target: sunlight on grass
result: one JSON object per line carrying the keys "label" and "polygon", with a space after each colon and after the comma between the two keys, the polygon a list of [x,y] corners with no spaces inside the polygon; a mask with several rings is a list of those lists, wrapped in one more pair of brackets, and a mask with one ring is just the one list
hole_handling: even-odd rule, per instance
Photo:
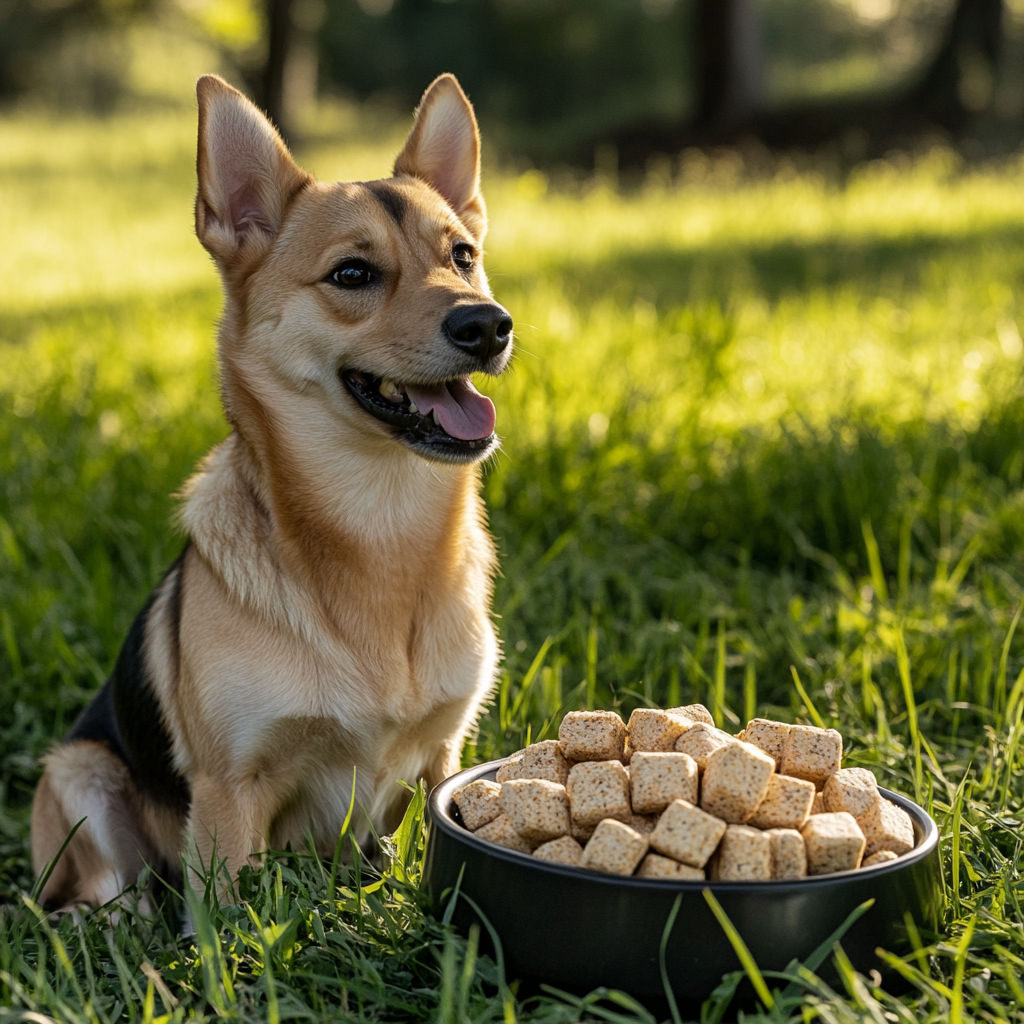
{"label": "sunlight on grass", "polygon": [[[901,1002],[837,964],[848,999],[812,978],[803,1011],[823,1006],[838,1019],[941,1020],[954,990],[962,1013],[1010,1019],[1023,952],[1018,881],[1024,635],[1012,628],[1024,590],[1024,162],[970,170],[939,149],[920,158],[865,165],[841,183],[809,169],[750,179],[736,158],[685,157],[678,178],[623,195],[594,180],[558,189],[539,173],[486,175],[492,288],[517,319],[518,353],[510,374],[481,384],[495,399],[505,449],[484,471],[484,489],[503,564],[494,602],[506,653],[499,689],[465,757],[490,757],[556,733],[562,713],[575,707],[707,702],[728,728],[752,712],[837,725],[848,739],[847,762],[871,767],[892,788],[919,793],[942,827],[945,931],[889,965],[918,988]],[[91,122],[0,120],[0,670],[0,862],[7,896],[32,889],[25,849],[26,810],[41,751],[64,731],[109,669],[133,614],[183,541],[169,525],[176,491],[203,453],[226,433],[215,384],[214,334],[221,301],[215,271],[192,233],[194,121],[184,114]],[[368,1005],[388,1019],[432,1019],[437,1008],[474,1005],[479,1020],[503,1020],[513,996],[492,997],[496,968],[424,916],[402,866],[379,885],[348,878],[336,893],[317,863],[296,854],[252,877],[254,917],[211,908],[206,954],[157,923],[118,926],[112,948],[100,917],[47,932],[33,917],[0,919],[19,952],[0,942],[0,989],[6,1001],[50,1010],[85,976],[100,1020],[123,1018],[139,963],[157,961],[181,1005],[200,1013],[206,969],[221,957],[240,996],[224,1013],[245,1019],[342,1006]],[[386,175],[402,137],[381,143],[316,144],[307,162],[325,178]],[[427,994],[421,1011],[407,1009],[401,986],[414,976]],[[536,1020],[574,1020],[549,1000],[525,1011]],[[58,939],[76,966],[59,968]],[[34,974],[37,951],[53,975]]]}

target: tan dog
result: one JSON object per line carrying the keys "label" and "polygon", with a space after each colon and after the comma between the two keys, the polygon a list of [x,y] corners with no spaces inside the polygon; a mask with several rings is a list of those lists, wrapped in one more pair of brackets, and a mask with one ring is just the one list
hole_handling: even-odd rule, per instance
{"label": "tan dog", "polygon": [[273,127],[242,95],[214,76],[200,78],[196,230],[222,275],[226,303],[218,340],[222,396],[233,430],[188,484],[182,517],[190,542],[135,621],[110,679],[46,762],[32,811],[32,863],[42,873],[79,819],[86,818],[41,893],[45,904],[106,903],[134,881],[145,862],[173,873],[191,834],[206,865],[216,851],[232,876],[261,850],[302,844],[311,832],[319,852],[332,854],[350,799],[354,766],[363,833],[392,829],[406,801],[398,780],[437,782],[458,768],[461,745],[493,683],[498,650],[489,615],[494,554],[478,492],[477,463],[495,448],[493,405],[469,384],[470,373],[500,374],[510,360],[512,319],[491,297],[480,254],[487,219],[479,187],[479,138],[473,110],[453,77],[445,74],[428,87],[391,179],[362,183],[321,183],[296,166]]}

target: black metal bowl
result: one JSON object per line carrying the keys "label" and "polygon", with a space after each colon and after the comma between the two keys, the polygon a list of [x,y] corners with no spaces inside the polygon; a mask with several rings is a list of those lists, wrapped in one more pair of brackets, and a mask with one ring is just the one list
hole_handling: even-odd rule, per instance
{"label": "black metal bowl", "polygon": [[900,955],[911,948],[906,923],[908,914],[920,932],[936,932],[940,915],[938,829],[926,812],[907,798],[883,789],[881,793],[912,816],[916,849],[894,861],[864,869],[791,881],[760,882],[686,882],[614,876],[541,861],[477,838],[462,825],[451,793],[477,779],[492,779],[502,760],[464,770],[435,787],[428,798],[429,824],[424,873],[425,886],[437,913],[445,912],[458,886],[451,920],[464,934],[479,918],[474,903],[500,937],[508,979],[521,978],[582,994],[601,986],[619,989],[648,1004],[660,1004],[664,994],[658,948],[677,894],[683,897],[666,949],[666,970],[676,998],[687,1003],[707,999],[726,973],[742,969],[738,958],[701,892],[710,888],[762,970],[783,970],[794,959],[803,961],[866,900],[876,900],[842,938],[842,947],[858,971],[887,973],[885,964],[874,952],[879,947]]}

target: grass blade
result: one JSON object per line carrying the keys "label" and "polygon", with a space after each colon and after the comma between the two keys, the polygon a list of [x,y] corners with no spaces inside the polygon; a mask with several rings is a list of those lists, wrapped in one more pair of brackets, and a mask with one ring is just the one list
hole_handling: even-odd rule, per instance
{"label": "grass blade", "polygon": [[817,710],[806,691],[800,679],[799,675],[795,666],[791,664],[790,668],[793,680],[800,698],[807,709],[809,715],[816,726],[820,728],[827,728],[825,721]]}
{"label": "grass blade", "polygon": [[757,965],[743,940],[710,889],[704,888],[703,893],[704,897],[727,937],[762,1002],[770,1012],[775,1008],[775,1001]]}
{"label": "grass blade", "polygon": [[683,1024],[668,974],[666,963],[666,951],[669,938],[681,905],[683,894],[679,893],[674,902],[663,930],[659,947],[659,965],[664,992],[668,1003],[673,1024]]}

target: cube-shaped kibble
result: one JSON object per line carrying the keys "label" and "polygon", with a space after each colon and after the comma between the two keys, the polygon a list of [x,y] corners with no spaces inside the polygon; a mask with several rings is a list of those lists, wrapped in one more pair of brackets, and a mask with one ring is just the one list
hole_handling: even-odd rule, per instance
{"label": "cube-shaped kibble", "polygon": [[898,855],[908,852],[914,848],[914,835],[912,822],[909,815],[903,810],[879,795],[877,801],[863,814],[856,819],[866,839],[865,856],[870,856],[880,851],[886,850]]}
{"label": "cube-shaped kibble", "polygon": [[530,854],[537,844],[528,841],[515,830],[508,815],[503,813],[496,818],[486,824],[476,831],[474,835],[500,846],[523,853]]}
{"label": "cube-shaped kibble", "polygon": [[735,738],[711,725],[704,723],[696,723],[676,740],[674,751],[685,753],[694,759],[701,773],[705,770],[708,758],[716,751],[722,747],[731,743],[737,742]]}
{"label": "cube-shaped kibble", "polygon": [[811,815],[826,813],[822,792],[816,792],[811,811]]}
{"label": "cube-shaped kibble", "polygon": [[526,751],[520,750],[509,757],[498,769],[495,776],[495,782],[499,784],[518,778],[522,763],[523,756]]}
{"label": "cube-shaped kibble", "polygon": [[530,746],[524,750],[521,763],[516,777],[520,779],[545,779],[565,786],[571,765],[564,755],[559,740],[547,740]]}
{"label": "cube-shaped kibble", "polygon": [[772,866],[770,837],[764,832],[744,825],[729,824],[710,865],[710,878],[720,881],[757,881],[770,879]]}
{"label": "cube-shaped kibble", "polygon": [[656,853],[648,853],[641,862],[636,872],[637,877],[669,879],[674,880],[701,881],[705,880],[705,873],[703,869],[692,867]]}
{"label": "cube-shaped kibble", "polygon": [[581,825],[572,819],[569,835],[579,843],[585,846],[593,834],[597,823],[586,825]]}
{"label": "cube-shaped kibble", "polygon": [[620,717],[612,712],[599,710],[571,712],[564,717],[559,728],[559,739],[564,757],[574,761],[592,761],[619,760],[623,757],[626,729]]}
{"label": "cube-shaped kibble", "polygon": [[726,828],[725,822],[682,800],[671,803],[662,814],[650,838],[651,845],[656,851],[693,867],[703,868],[718,845]]}
{"label": "cube-shaped kibble", "polygon": [[859,868],[866,845],[864,835],[856,820],[847,812],[828,812],[810,817],[801,830],[806,849],[808,875],[819,875]]}
{"label": "cube-shaped kibble", "polygon": [[870,770],[863,768],[845,768],[828,777],[822,791],[822,803],[827,812],[845,811],[857,818],[867,812],[880,797],[875,777]]}
{"label": "cube-shaped kibble", "polygon": [[628,825],[636,831],[644,835],[650,835],[653,831],[657,824],[659,815],[655,814],[643,814],[633,813],[628,818],[624,819],[624,823]]}
{"label": "cube-shaped kibble", "polygon": [[888,850],[881,850],[862,860],[861,867],[864,868],[869,867],[890,862],[898,859],[896,854]]}
{"label": "cube-shaped kibble", "polygon": [[566,787],[573,822],[582,826],[595,825],[607,817],[623,821],[627,820],[632,811],[629,796],[629,776],[624,766],[617,760],[581,762],[571,769]]}
{"label": "cube-shaped kibble", "polygon": [[658,814],[677,798],[696,805],[698,797],[699,773],[695,761],[686,753],[666,752],[636,752],[630,766],[631,801],[634,812],[641,814]]}
{"label": "cube-shaped kibble", "polygon": [[774,760],[758,748],[746,743],[735,741],[721,747],[708,757],[702,781],[700,807],[730,824],[743,824],[752,817],[765,796],[775,769]]}
{"label": "cube-shaped kibble", "polygon": [[692,721],[683,714],[658,709],[638,708],[631,713],[627,727],[630,750],[634,753],[641,752],[672,751],[677,738],[692,726]]}
{"label": "cube-shaped kibble", "polygon": [[535,845],[569,833],[570,829],[569,806],[565,786],[542,779],[517,779],[501,784],[501,805],[519,834]]}
{"label": "cube-shaped kibble", "polygon": [[812,782],[774,773],[770,779],[766,795],[748,824],[761,829],[769,829],[778,828],[799,830],[810,814],[816,792]]}
{"label": "cube-shaped kibble", "polygon": [[459,809],[465,827],[471,831],[475,831],[503,813],[500,801],[501,785],[487,780],[478,780],[457,790],[453,795],[453,799]]}
{"label": "cube-shaped kibble", "polygon": [[775,760],[777,771],[782,758],[782,753],[788,733],[791,727],[789,724],[756,718],[749,721],[743,732],[744,741],[753,744],[770,756]]}
{"label": "cube-shaped kibble", "polygon": [[667,710],[676,713],[680,713],[684,715],[692,721],[714,726],[714,719],[709,710],[702,704],[691,705],[672,708]]}
{"label": "cube-shaped kibble", "polygon": [[609,819],[601,821],[584,849],[580,865],[595,870],[620,875],[631,875],[647,852],[649,845],[648,838],[640,834],[621,822]]}
{"label": "cube-shaped kibble", "polygon": [[579,843],[570,836],[566,835],[547,842],[538,847],[532,852],[535,858],[552,862],[576,866],[580,866],[583,849]]}
{"label": "cube-shaped kibble", "polygon": [[815,782],[820,788],[829,777],[841,768],[843,743],[840,733],[833,729],[822,729],[810,726],[794,725],[789,728],[778,769],[783,774]]}
{"label": "cube-shaped kibble", "polygon": [[776,828],[765,832],[771,843],[772,878],[787,880],[805,877],[807,873],[807,862],[805,842],[800,832],[794,829]]}

